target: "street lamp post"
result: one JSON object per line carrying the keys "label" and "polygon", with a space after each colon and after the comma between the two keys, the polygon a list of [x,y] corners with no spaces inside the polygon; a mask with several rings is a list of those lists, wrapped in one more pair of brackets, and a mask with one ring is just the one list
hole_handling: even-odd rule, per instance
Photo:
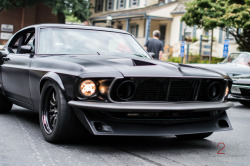
{"label": "street lamp post", "polygon": [[110,28],[112,27],[111,23],[112,25],[112,18],[109,14],[109,16],[107,16],[106,21],[106,26]]}

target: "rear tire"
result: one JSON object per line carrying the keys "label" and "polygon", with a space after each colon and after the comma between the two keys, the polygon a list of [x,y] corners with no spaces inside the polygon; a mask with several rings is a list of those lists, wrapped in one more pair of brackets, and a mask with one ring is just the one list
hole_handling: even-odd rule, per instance
{"label": "rear tire", "polygon": [[11,111],[13,104],[7,97],[1,94],[0,95],[0,113],[2,114],[9,113]]}
{"label": "rear tire", "polygon": [[204,133],[192,134],[180,135],[176,135],[177,138],[187,140],[198,140],[203,139],[207,137],[208,137],[214,133],[212,132],[208,132],[210,133]]}
{"label": "rear tire", "polygon": [[[68,141],[72,138],[76,137],[76,129],[78,129],[82,126],[79,121],[75,115],[69,107],[67,102],[63,94],[61,89],[58,86],[58,85],[50,81],[47,81],[44,86],[42,90],[41,97],[41,101],[39,113],[39,117],[40,127],[42,131],[42,133],[46,141],[53,143],[56,143]],[[80,130],[80,132],[85,132],[84,130]],[[79,133],[80,135],[83,133]]]}
{"label": "rear tire", "polygon": [[246,101],[242,100],[243,101],[239,101],[242,105],[246,106],[250,106],[250,101]]}

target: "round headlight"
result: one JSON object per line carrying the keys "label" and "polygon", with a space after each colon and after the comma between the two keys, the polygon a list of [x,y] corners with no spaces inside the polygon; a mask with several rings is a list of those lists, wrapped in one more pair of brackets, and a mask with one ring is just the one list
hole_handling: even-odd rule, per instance
{"label": "round headlight", "polygon": [[229,93],[229,87],[227,85],[225,92],[225,98]]}
{"label": "round headlight", "polygon": [[95,94],[96,90],[96,84],[91,80],[86,80],[82,82],[80,86],[80,92],[81,92],[83,96],[88,97],[89,97]]}

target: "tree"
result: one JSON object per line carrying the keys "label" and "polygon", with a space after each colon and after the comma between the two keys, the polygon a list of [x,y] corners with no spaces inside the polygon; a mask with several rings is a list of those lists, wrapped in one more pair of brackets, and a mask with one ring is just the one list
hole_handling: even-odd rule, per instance
{"label": "tree", "polygon": [[45,4],[52,8],[52,12],[58,16],[58,22],[61,23],[65,23],[65,16],[67,15],[71,15],[75,17],[82,22],[88,19],[91,13],[90,14],[90,9],[92,6],[89,0],[50,0],[42,0]]}
{"label": "tree", "polygon": [[75,17],[82,22],[88,19],[91,13],[90,14],[90,9],[92,6],[89,0],[0,0],[0,12],[2,8],[3,9],[8,10],[11,8],[16,7],[20,7],[24,8],[27,7],[32,6],[40,2],[42,2],[46,5],[52,8],[52,12],[58,16],[58,22],[61,23],[65,23],[65,16],[67,15],[71,15]]}
{"label": "tree", "polygon": [[200,28],[203,28],[207,30],[212,29],[219,27],[233,35],[241,51],[246,51],[250,52],[250,46],[249,48],[250,42],[250,0],[195,0],[186,4],[186,12],[182,18],[182,19],[187,25],[192,26],[196,25]]}

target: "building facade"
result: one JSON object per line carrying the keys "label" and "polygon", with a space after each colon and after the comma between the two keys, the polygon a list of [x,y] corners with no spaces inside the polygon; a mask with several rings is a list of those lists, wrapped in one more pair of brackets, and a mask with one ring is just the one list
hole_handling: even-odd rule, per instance
{"label": "building facade", "polygon": [[[207,32],[202,29],[198,29],[196,26],[192,27],[188,27],[184,22],[181,22],[181,18],[185,12],[185,5],[183,4],[183,0],[90,0],[94,7],[90,21],[92,25],[104,27],[110,26],[113,28],[121,29],[129,32],[134,35],[138,42],[143,46],[147,40],[152,37],[152,32],[158,29],[161,33],[160,41],[161,39],[165,47],[165,56],[169,55],[178,56],[180,55],[180,44],[182,40],[186,40],[189,45],[189,52],[193,54],[205,56],[210,56],[211,32]],[[218,28],[214,30],[213,45],[213,56],[222,57],[224,40],[228,38],[230,41],[229,53],[237,50],[237,46],[233,38],[227,33]]]}
{"label": "building facade", "polygon": [[32,7],[20,8],[13,8],[7,11],[5,10],[0,11],[0,46],[4,45],[13,34],[22,28],[30,25],[42,23],[57,23],[57,16],[53,14],[52,15],[51,9],[42,4],[39,4]]}

